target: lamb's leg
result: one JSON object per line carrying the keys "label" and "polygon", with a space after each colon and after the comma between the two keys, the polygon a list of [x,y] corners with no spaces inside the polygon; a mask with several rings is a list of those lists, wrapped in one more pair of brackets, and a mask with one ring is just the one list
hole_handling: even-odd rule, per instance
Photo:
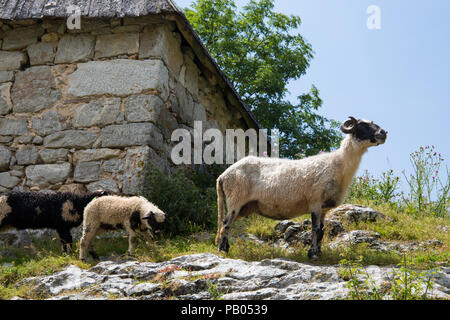
{"label": "lamb's leg", "polygon": [[90,227],[84,226],[83,229],[83,234],[80,241],[80,254],[79,256],[80,260],[85,260],[88,250],[90,254],[91,254],[94,259],[99,258],[93,250],[92,241],[95,236],[97,229],[96,227]]}
{"label": "lamb's leg", "polygon": [[316,211],[311,213],[312,225],[312,230],[313,232],[311,248],[308,253],[308,257],[311,259],[317,259],[317,257],[321,255],[321,243],[324,233],[323,228],[324,228],[322,212],[318,212]]}
{"label": "lamb's leg", "polygon": [[58,229],[57,232],[60,238],[62,245],[62,251],[66,253],[71,253],[72,251],[72,247],[71,249],[72,243],[72,236],[70,230],[71,229]]}
{"label": "lamb's leg", "polygon": [[133,256],[135,252],[136,237],[136,233],[130,228],[127,230],[129,233],[129,246],[128,251],[129,255]]}

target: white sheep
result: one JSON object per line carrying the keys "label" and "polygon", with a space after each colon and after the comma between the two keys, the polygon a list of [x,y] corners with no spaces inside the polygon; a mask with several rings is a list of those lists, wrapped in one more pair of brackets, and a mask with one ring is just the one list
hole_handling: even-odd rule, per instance
{"label": "white sheep", "polygon": [[[348,188],[359,166],[362,157],[369,147],[375,146],[385,143],[388,133],[372,122],[364,120],[358,120],[351,117],[348,121],[341,125],[341,130],[348,135],[341,143],[340,148],[333,152],[325,153],[299,160],[247,157],[228,168],[217,180],[218,210],[218,229],[216,241],[220,251],[229,252],[228,236],[231,225],[236,219],[256,213],[269,218],[279,220],[289,219],[311,213],[313,232],[313,236],[311,248],[308,253],[309,258],[314,259],[321,254],[321,242],[323,235],[324,219],[327,211],[340,205],[343,201]],[[224,200],[227,206],[227,215],[224,219]]]}
{"label": "white sheep", "polygon": [[83,232],[80,244],[80,259],[85,261],[88,250],[95,260],[98,257],[93,248],[92,242],[96,234],[103,231],[119,229],[125,229],[129,234],[129,243],[128,254],[133,255],[135,250],[136,232],[142,232],[150,241],[152,237],[152,233],[159,233],[158,224],[165,222],[165,213],[156,206],[143,197],[137,197],[105,196],[91,201],[86,207],[84,211]]}

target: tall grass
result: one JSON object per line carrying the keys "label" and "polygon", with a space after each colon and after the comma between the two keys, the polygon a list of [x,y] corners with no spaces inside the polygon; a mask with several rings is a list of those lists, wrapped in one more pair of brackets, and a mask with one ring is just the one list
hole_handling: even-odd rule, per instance
{"label": "tall grass", "polygon": [[399,190],[400,177],[395,175],[393,170],[383,172],[381,178],[377,179],[372,176],[366,171],[363,175],[354,179],[347,196],[346,202],[362,201],[367,203],[371,202],[377,205],[383,204],[387,204],[404,213],[416,216],[425,216],[429,215],[439,217],[449,217],[450,193],[450,174],[447,167],[445,173],[441,173],[444,162],[444,158],[436,151],[434,146],[425,146],[410,154],[410,162],[412,166],[412,172],[408,177],[404,170],[403,175],[409,189],[405,192]]}

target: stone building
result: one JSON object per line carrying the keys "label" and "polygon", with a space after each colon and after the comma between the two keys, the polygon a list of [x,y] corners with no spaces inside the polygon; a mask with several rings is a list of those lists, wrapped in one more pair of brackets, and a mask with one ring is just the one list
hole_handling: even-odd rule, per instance
{"label": "stone building", "polygon": [[[123,0],[119,1],[59,0],[4,0],[0,5],[0,193],[15,189],[83,191],[101,188],[117,193],[134,194],[141,190],[144,164],[150,161],[167,174],[175,168],[170,158],[172,145],[171,132],[177,128],[193,129],[193,120],[202,120],[205,128],[218,128],[223,131],[227,128],[258,129],[259,125],[203,45],[180,9],[170,0]],[[76,12],[69,5],[77,5],[81,16],[80,29],[68,28]]]}

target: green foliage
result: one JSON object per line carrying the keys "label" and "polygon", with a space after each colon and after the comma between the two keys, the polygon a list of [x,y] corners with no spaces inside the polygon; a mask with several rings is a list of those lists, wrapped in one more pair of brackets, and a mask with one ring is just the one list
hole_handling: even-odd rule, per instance
{"label": "green foliage", "polygon": [[421,272],[411,269],[412,262],[408,260],[406,256],[404,256],[402,262],[398,266],[399,269],[392,272],[392,278],[393,278],[391,291],[393,300],[413,300],[428,299],[428,293],[432,290],[433,286],[431,280],[436,271],[431,271]]}
{"label": "green foliage", "polygon": [[195,165],[190,171],[186,171],[186,176],[193,181],[194,184],[198,187],[204,192],[210,188],[216,188],[216,183],[217,179],[228,167],[228,165],[222,164],[214,164],[210,165]]}
{"label": "green foliage", "polygon": [[398,190],[398,185],[400,178],[394,175],[394,171],[390,170],[382,173],[381,179],[376,179],[367,172],[366,170],[363,175],[358,177],[354,178],[352,184],[349,189],[346,201],[351,201],[356,199],[360,200],[373,201],[377,204],[387,203],[393,205],[395,204],[401,194]]}
{"label": "green foliage", "polygon": [[337,122],[325,118],[315,113],[322,105],[318,90],[314,85],[309,92],[299,96],[297,105],[286,100],[288,82],[299,78],[305,74],[313,55],[311,45],[296,31],[300,26],[301,18],[293,15],[289,16],[273,11],[274,7],[273,0],[250,1],[239,13],[233,0],[197,0],[192,3],[191,8],[185,8],[186,16],[208,49],[263,127],[280,130],[280,155],[293,158],[299,155],[313,155],[322,150],[328,151],[337,146],[342,137]]}
{"label": "green foliage", "polygon": [[218,288],[217,284],[215,284],[211,282],[207,282],[207,290],[210,296],[211,300],[220,300],[220,297],[224,294]]}
{"label": "green foliage", "polygon": [[[382,300],[383,294],[372,279],[368,274],[361,266],[361,257],[358,261],[343,259],[340,262],[341,270],[340,275],[343,279],[347,281],[346,285],[350,292],[350,296],[352,300]],[[360,276],[361,274],[365,274],[365,280],[362,280]]]}
{"label": "green foliage", "polygon": [[211,229],[216,226],[217,209],[215,188],[202,186],[202,187],[197,186],[192,180],[187,177],[183,170],[179,170],[171,175],[164,175],[156,168],[150,165],[146,175],[143,195],[166,213],[167,217],[166,221],[163,225],[162,232],[168,236],[187,234],[206,229],[207,230]]}
{"label": "green foliage", "polygon": [[450,194],[450,174],[447,167],[444,180],[440,175],[441,168],[444,160],[441,155],[435,150],[434,146],[427,146],[421,147],[416,151],[410,154],[410,161],[412,165],[412,172],[408,177],[403,170],[403,174],[409,188],[406,196],[401,192],[398,191],[400,177],[394,175],[394,171],[383,172],[380,179],[376,179],[366,171],[363,175],[354,179],[347,194],[346,202],[365,201],[366,206],[370,201],[377,205],[382,204],[388,204],[393,207],[396,207],[407,214],[418,215],[430,215],[444,218],[449,216]]}
{"label": "green foliage", "polygon": [[351,300],[383,300],[387,299],[400,300],[421,300],[430,299],[429,295],[434,286],[431,281],[435,273],[433,266],[429,266],[430,271],[419,271],[412,269],[413,263],[405,256],[403,256],[402,262],[397,265],[397,269],[394,269],[391,274],[392,281],[378,286],[368,272],[362,267],[361,258],[357,260],[351,259],[343,259],[339,262],[341,267],[340,276],[347,281],[347,287],[350,293]]}
{"label": "green foliage", "polygon": [[442,180],[439,174],[444,160],[440,154],[436,152],[434,146],[425,146],[410,154],[410,160],[413,171],[408,178],[404,171],[403,173],[410,188],[409,197],[404,199],[409,213],[420,214],[430,214],[442,217],[448,216],[449,212],[450,198],[450,173],[446,167],[446,181]]}

